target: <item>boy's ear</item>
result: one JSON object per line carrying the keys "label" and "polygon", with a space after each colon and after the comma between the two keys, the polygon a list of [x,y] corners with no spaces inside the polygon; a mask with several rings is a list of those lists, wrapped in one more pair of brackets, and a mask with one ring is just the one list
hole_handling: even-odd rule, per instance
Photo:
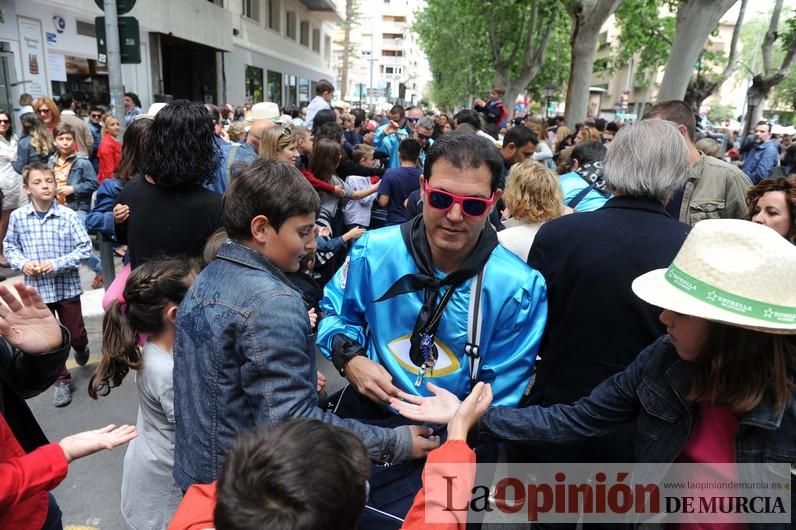
{"label": "boy's ear", "polygon": [[272,228],[267,217],[263,215],[257,215],[251,220],[250,227],[252,238],[255,242],[262,244],[266,243],[268,236],[268,232]]}
{"label": "boy's ear", "polygon": [[165,313],[165,320],[170,324],[175,324],[176,322],[178,307],[176,304],[171,304],[166,307]]}

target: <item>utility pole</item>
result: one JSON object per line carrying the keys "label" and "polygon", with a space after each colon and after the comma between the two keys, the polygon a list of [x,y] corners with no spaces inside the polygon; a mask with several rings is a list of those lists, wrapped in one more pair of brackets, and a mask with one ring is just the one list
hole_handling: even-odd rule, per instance
{"label": "utility pole", "polygon": [[119,121],[121,128],[120,134],[123,134],[125,127],[125,112],[123,103],[124,91],[121,69],[121,58],[116,0],[104,0],[105,31],[107,47],[107,65],[110,89],[110,100],[111,112]]}

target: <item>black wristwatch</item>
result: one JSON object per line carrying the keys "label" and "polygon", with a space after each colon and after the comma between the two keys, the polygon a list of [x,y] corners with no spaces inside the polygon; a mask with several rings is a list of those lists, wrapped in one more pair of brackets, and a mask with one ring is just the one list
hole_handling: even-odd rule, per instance
{"label": "black wristwatch", "polygon": [[350,360],[357,356],[365,355],[364,348],[358,343],[345,335],[339,334],[332,339],[332,362],[335,368],[337,369],[341,376],[345,377],[344,368]]}

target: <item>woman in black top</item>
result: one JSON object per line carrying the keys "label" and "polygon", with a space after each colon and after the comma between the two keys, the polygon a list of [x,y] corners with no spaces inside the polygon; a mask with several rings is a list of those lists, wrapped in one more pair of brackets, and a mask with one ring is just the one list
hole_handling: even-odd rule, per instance
{"label": "woman in black top", "polygon": [[147,138],[147,155],[143,162],[143,174],[133,178],[120,193],[117,204],[129,206],[129,217],[117,227],[117,239],[128,244],[132,269],[151,259],[162,256],[196,257],[201,255],[206,240],[221,225],[222,207],[222,196],[202,186],[213,178],[218,156],[213,137],[213,125],[209,115],[203,105],[185,100],[176,100],[157,112]]}

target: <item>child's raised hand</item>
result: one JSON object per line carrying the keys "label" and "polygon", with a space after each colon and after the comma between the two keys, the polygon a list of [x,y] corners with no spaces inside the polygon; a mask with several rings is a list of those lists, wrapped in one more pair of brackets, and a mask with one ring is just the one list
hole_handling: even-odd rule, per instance
{"label": "child's raised hand", "polygon": [[308,315],[311,326],[313,328],[315,327],[318,318],[316,313],[315,308],[311,308],[308,312]]}
{"label": "child's raised hand", "polygon": [[325,387],[327,382],[327,378],[324,374],[319,371],[317,371],[317,380],[316,389],[318,393],[321,393]]}
{"label": "child's raised hand", "polygon": [[366,229],[358,227],[355,227],[345,233],[342,237],[344,241],[356,240],[360,238],[366,231]]}
{"label": "child's raised hand", "polygon": [[103,428],[79,433],[69,436],[61,440],[59,444],[64,453],[68,463],[80,458],[91,455],[104,449],[111,449],[128,442],[136,437],[137,433],[135,427],[130,425],[124,425],[117,427],[111,424]]}

